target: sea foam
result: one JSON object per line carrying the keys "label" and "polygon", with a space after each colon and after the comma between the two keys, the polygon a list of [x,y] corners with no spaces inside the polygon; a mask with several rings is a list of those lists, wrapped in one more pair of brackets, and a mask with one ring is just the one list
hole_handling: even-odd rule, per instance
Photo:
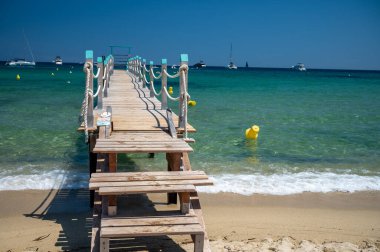
{"label": "sea foam", "polygon": [[[271,175],[249,174],[233,174],[209,175],[214,182],[214,186],[201,186],[197,188],[201,192],[210,193],[229,192],[243,195],[262,194],[282,195],[295,194],[305,192],[350,192],[372,190],[380,190],[380,176],[362,176],[350,174],[320,173],[302,172],[301,173],[275,174]],[[88,181],[89,177],[87,173],[79,173],[57,170],[29,175],[16,175],[0,177],[0,190],[19,190],[36,189],[40,190],[55,189],[73,189],[88,188]]]}
{"label": "sea foam", "polygon": [[294,194],[305,192],[319,192],[323,193],[332,192],[349,192],[373,190],[380,190],[380,176],[362,176],[350,174],[320,173],[302,172],[301,173],[264,175],[257,174],[245,175],[225,174],[221,175],[211,176],[214,182],[214,186],[203,187],[199,187],[200,192],[212,193],[227,192],[245,195],[260,194],[285,195]]}
{"label": "sea foam", "polygon": [[62,188],[67,189],[73,189],[88,188],[88,183],[89,175],[85,173],[76,173],[59,170],[51,170],[53,171],[44,172],[39,174],[19,175],[12,175],[0,177],[0,190],[25,190],[32,189],[41,190],[58,189]]}

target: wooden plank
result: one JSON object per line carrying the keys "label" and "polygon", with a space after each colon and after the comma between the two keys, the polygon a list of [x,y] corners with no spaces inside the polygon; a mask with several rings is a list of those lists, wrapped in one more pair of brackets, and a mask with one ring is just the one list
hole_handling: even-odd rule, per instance
{"label": "wooden plank", "polygon": [[151,147],[133,148],[125,148],[119,147],[121,148],[94,148],[94,152],[97,153],[171,153],[186,152],[190,152],[194,150],[190,147],[186,147],[180,148],[181,147],[169,148],[155,148]]}
{"label": "wooden plank", "polygon": [[101,223],[101,227],[117,227],[130,226],[128,227],[137,226],[149,226],[172,225],[178,225],[195,224],[199,224],[198,218],[195,216],[178,216],[174,217],[170,216],[169,217],[165,216],[161,216],[159,217],[145,217],[141,218],[139,217],[135,217],[127,218],[129,217],[107,218],[102,218]]}
{"label": "wooden plank", "polygon": [[104,173],[95,173],[90,177],[106,177],[125,176],[159,176],[163,175],[168,176],[179,176],[198,175],[206,175],[204,171],[200,171],[194,170],[196,171],[161,171],[133,172],[124,172]]}
{"label": "wooden plank", "polygon": [[198,224],[190,224],[188,225],[168,225],[146,226],[119,227],[103,227],[100,232],[100,236],[103,238],[120,238],[148,236],[176,235],[199,234],[203,234],[203,228]]}
{"label": "wooden plank", "polygon": [[194,185],[187,184],[189,185],[170,185],[150,186],[146,186],[124,187],[103,187],[99,188],[99,195],[121,195],[136,194],[157,193],[163,193],[184,192],[195,192],[196,190]]}
{"label": "wooden plank", "polygon": [[89,187],[90,190],[97,190],[101,187],[106,187],[108,186],[113,187],[117,187],[138,186],[147,186],[168,185],[178,185],[191,184],[195,186],[209,186],[213,185],[213,181],[209,179],[200,179],[196,180],[180,180],[158,181],[144,181],[114,182],[90,182]]}
{"label": "wooden plank", "polygon": [[113,182],[136,181],[150,181],[171,180],[191,180],[204,179],[208,179],[208,176],[205,174],[196,174],[194,175],[180,176],[160,175],[155,175],[157,176],[152,175],[138,176],[121,176],[113,177],[115,176],[99,177],[95,177],[91,178],[90,182],[108,182],[106,181]]}

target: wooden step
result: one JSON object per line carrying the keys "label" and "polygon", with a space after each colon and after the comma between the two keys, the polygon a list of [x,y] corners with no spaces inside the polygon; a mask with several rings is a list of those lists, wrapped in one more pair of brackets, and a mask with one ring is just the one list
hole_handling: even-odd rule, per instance
{"label": "wooden step", "polygon": [[170,217],[166,216],[156,217],[158,216],[150,217],[136,217],[126,218],[120,217],[102,218],[101,223],[100,239],[101,251],[108,251],[109,247],[109,239],[116,239],[138,237],[167,236],[168,235],[194,235],[194,251],[199,252],[203,251],[204,239],[204,231],[196,216],[189,215],[185,215],[183,216],[178,216]]}
{"label": "wooden step", "polygon": [[168,185],[180,185],[191,184],[195,186],[208,186],[213,185],[213,181],[209,179],[199,179],[197,180],[180,180],[158,181],[133,181],[125,182],[127,181],[119,182],[91,182],[89,188],[91,190],[97,190],[101,187],[126,187],[133,186],[131,187],[138,186],[156,186],[163,185],[161,186]]}
{"label": "wooden step", "polygon": [[196,192],[196,189],[194,185],[189,184],[185,185],[162,185],[148,186],[118,187],[110,187],[108,186],[99,188],[99,195],[121,195],[136,194],[157,193],[161,193],[192,192]]}

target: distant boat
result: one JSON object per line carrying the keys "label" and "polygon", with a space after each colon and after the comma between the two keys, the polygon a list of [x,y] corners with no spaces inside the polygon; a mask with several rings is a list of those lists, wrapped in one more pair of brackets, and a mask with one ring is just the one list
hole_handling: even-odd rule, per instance
{"label": "distant boat", "polygon": [[248,67],[248,63],[247,61],[245,67],[248,68],[249,66]]}
{"label": "distant boat", "polygon": [[292,66],[292,69],[299,71],[306,71],[306,69],[304,65],[305,64],[299,63],[298,63],[294,66]]}
{"label": "distant boat", "polygon": [[178,68],[178,65],[172,65],[171,68],[174,69]]}
{"label": "distant boat", "polygon": [[57,56],[54,61],[55,64],[58,65],[62,65],[63,63],[63,62],[60,56]]}
{"label": "distant boat", "polygon": [[230,62],[227,67],[229,68],[227,69],[237,69],[237,67],[232,61],[232,45],[231,43],[230,50]]}
{"label": "distant boat", "polygon": [[32,67],[36,65],[34,58],[34,56],[32,52],[31,48],[27,39],[24,31],[23,30],[24,39],[26,43],[30,54],[32,58],[32,61],[28,61],[23,58],[17,58],[13,60],[7,62],[4,64],[10,66],[15,67]]}
{"label": "distant boat", "polygon": [[27,61],[24,59],[15,59],[5,63],[5,65],[15,67],[31,67],[35,66],[35,62],[34,61],[30,62],[32,61]]}
{"label": "distant boat", "polygon": [[193,65],[195,66],[192,67],[198,68],[202,68],[206,67],[206,65],[201,59],[200,62],[199,62]]}

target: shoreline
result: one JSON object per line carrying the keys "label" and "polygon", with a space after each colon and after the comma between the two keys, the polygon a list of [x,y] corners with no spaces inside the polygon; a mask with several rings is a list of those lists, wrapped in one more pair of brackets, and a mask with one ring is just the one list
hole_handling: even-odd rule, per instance
{"label": "shoreline", "polygon": [[[331,246],[335,248],[343,245],[347,248],[360,247],[366,251],[380,251],[380,191],[366,191],[353,193],[306,193],[282,196],[257,194],[250,196],[227,193],[209,194],[201,193],[200,198],[207,230],[212,246],[216,251],[232,251],[240,249],[244,251],[260,251],[266,246],[295,248],[303,246],[325,249],[320,246]],[[91,227],[91,211],[88,205],[88,190],[26,190],[24,191],[0,191],[0,199],[3,203],[0,209],[0,251],[56,251],[65,250],[88,251],[89,245],[88,233]],[[174,242],[179,242],[186,251],[191,251],[192,245],[187,237],[174,237]],[[153,198],[159,197],[152,194]]]}

